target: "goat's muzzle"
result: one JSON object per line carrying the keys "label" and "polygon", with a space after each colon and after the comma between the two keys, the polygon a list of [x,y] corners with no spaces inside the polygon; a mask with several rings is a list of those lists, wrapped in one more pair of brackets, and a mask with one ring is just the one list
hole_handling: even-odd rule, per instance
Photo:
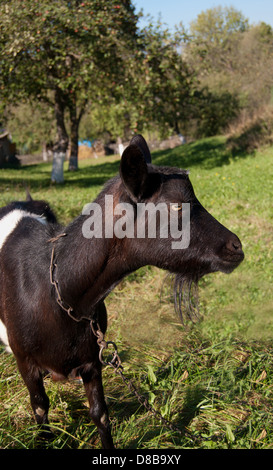
{"label": "goat's muzzle", "polygon": [[244,254],[241,243],[239,239],[236,235],[232,233],[222,248],[221,253],[221,260],[219,270],[226,273],[230,273],[242,262],[244,258]]}

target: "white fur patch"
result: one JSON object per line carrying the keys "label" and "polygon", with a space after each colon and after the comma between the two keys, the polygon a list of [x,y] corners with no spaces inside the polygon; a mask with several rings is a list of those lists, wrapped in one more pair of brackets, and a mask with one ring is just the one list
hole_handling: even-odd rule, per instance
{"label": "white fur patch", "polygon": [[3,246],[5,242],[8,237],[13,231],[15,229],[19,222],[24,217],[30,217],[34,218],[40,222],[46,225],[46,221],[43,217],[36,214],[31,213],[21,210],[17,209],[12,211],[5,216],[1,219],[0,220],[0,251]]}
{"label": "white fur patch", "polygon": [[[42,217],[36,214],[31,213],[21,210],[17,210],[12,211],[5,216],[0,220],[0,250],[1,250],[6,241],[8,237],[13,231],[23,217],[31,217],[44,224],[46,224],[46,220]],[[0,340],[5,346],[7,352],[12,352],[10,348],[7,334],[7,330],[4,324],[0,321]]]}
{"label": "white fur patch", "polygon": [[10,348],[7,334],[7,330],[4,324],[3,324],[0,319],[0,340],[4,345],[7,352],[10,353],[12,352],[11,348]]}
{"label": "white fur patch", "polygon": [[39,407],[35,409],[36,414],[37,414],[41,417],[43,417],[45,413],[45,410],[40,407]]}

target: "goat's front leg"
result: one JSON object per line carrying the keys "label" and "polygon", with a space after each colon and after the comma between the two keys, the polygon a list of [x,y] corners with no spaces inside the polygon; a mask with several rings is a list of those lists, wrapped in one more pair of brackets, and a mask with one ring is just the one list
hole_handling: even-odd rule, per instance
{"label": "goat's front leg", "polygon": [[20,359],[16,357],[19,370],[26,385],[29,391],[31,404],[33,409],[36,421],[44,430],[44,425],[48,424],[48,418],[49,400],[45,392],[42,375],[40,371],[28,358]]}
{"label": "goat's front leg", "polygon": [[89,402],[90,408],[90,415],[98,429],[100,436],[103,448],[108,449],[114,448],[113,440],[112,439],[108,411],[105,401],[104,396],[102,381],[101,370],[101,366],[98,362],[95,367],[90,370],[91,371],[81,373],[87,397]]}

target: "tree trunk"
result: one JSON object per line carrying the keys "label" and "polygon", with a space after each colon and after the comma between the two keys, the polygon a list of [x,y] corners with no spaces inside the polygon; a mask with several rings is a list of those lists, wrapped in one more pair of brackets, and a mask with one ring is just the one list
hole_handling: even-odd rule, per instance
{"label": "tree trunk", "polygon": [[79,121],[77,117],[76,108],[76,106],[72,106],[74,107],[70,107],[70,123],[71,127],[70,132],[70,148],[69,167],[69,171],[76,171],[78,168],[78,137]]}
{"label": "tree trunk", "polygon": [[70,130],[71,134],[70,137],[70,141],[71,149],[70,147],[69,168],[70,171],[76,171],[78,168],[78,149],[79,127],[81,119],[84,114],[87,103],[87,99],[82,102],[77,113],[77,98],[75,93],[69,103],[70,121]]}
{"label": "tree trunk", "polygon": [[57,183],[64,183],[63,167],[66,154],[68,146],[68,136],[66,131],[64,119],[65,103],[61,90],[56,89],[55,94],[55,115],[57,127],[57,138],[55,143],[53,147],[53,161],[52,168],[51,181]]}

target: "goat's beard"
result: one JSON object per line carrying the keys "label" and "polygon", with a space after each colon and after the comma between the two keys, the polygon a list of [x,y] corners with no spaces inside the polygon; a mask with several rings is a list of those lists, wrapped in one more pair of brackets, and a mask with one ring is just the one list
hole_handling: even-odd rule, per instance
{"label": "goat's beard", "polygon": [[199,309],[198,284],[198,281],[201,276],[193,276],[178,274],[171,274],[170,272],[165,280],[170,278],[171,282],[171,289],[174,305],[174,309],[180,320],[183,325],[185,324],[186,320],[189,320],[195,322],[200,318]]}

